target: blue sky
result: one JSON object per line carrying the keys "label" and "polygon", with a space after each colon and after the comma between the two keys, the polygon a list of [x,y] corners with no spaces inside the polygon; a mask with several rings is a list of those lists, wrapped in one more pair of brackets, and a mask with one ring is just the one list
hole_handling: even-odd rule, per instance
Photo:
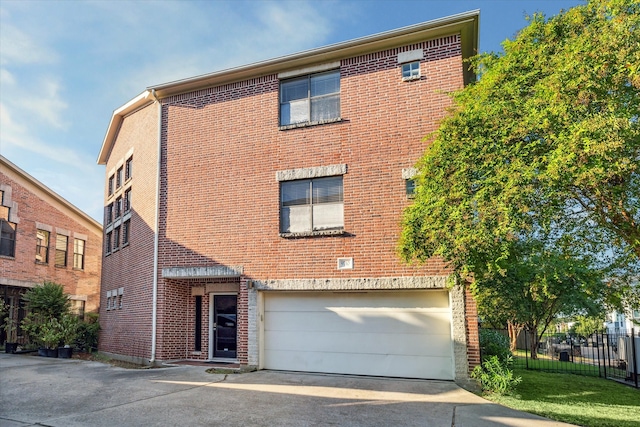
{"label": "blue sky", "polygon": [[501,51],[500,43],[528,24],[524,16],[538,11],[550,16],[584,1],[541,0],[535,1],[502,0],[322,1],[184,1],[164,0],[112,1],[0,0],[0,154],[102,223],[104,169],[96,161],[112,112],[151,85],[172,81],[344,41],[480,8],[480,51]]}

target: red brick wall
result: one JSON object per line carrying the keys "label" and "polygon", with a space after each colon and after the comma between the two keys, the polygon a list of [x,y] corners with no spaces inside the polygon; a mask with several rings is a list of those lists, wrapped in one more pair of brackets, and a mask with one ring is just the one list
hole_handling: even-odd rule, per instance
{"label": "red brick wall", "polygon": [[[106,166],[105,193],[105,205],[112,202],[127,188],[131,188],[132,196],[131,233],[130,244],[104,257],[102,273],[101,309],[100,323],[102,328],[99,347],[103,351],[148,359],[151,355],[153,275],[153,263],[157,162],[157,105],[151,104],[129,116],[125,117],[118,134],[117,142],[112,149]],[[128,157],[133,147],[133,168],[131,180],[124,183],[123,189],[116,191],[113,196],[109,196],[107,189],[108,178]],[[120,287],[124,287],[123,298],[123,309],[107,310],[106,296],[108,291],[116,290]]]}
{"label": "red brick wall", "polygon": [[[413,166],[425,149],[424,135],[434,130],[450,100],[444,92],[462,87],[462,68],[458,36],[407,46],[404,50],[422,47],[426,53],[421,65],[423,79],[403,83],[397,61],[398,49],[343,60],[341,66],[341,108],[342,122],[280,131],[278,125],[278,78],[274,75],[163,100],[162,177],[160,262],[162,266],[243,265],[246,276],[259,279],[330,277],[367,277],[447,274],[442,263],[434,260],[419,268],[405,266],[396,255],[402,210],[408,205],[401,169]],[[275,171],[347,163],[348,171],[344,178],[344,227],[347,234],[342,236],[290,239],[279,237],[279,184],[275,178]],[[354,257],[355,269],[336,271],[337,257]]]}
{"label": "red brick wall", "polygon": [[474,368],[480,364],[480,354],[479,331],[477,307],[476,302],[468,286],[465,288],[465,325],[467,341],[467,351],[469,366],[469,372],[471,372]]}
{"label": "red brick wall", "polygon": [[[85,311],[98,311],[99,300],[102,236],[96,226],[45,194],[40,195],[42,190],[34,189],[33,184],[10,173],[2,171],[0,175],[0,183],[11,187],[11,201],[18,203],[12,214],[18,217],[14,258],[0,256],[0,284],[16,284],[25,286],[50,281],[63,285],[67,294],[86,296]],[[49,260],[47,264],[36,263],[36,222],[52,227],[49,240]],[[67,260],[67,267],[55,267],[56,228],[68,231]],[[87,236],[85,250],[85,266],[83,270],[73,269],[74,232]]]}

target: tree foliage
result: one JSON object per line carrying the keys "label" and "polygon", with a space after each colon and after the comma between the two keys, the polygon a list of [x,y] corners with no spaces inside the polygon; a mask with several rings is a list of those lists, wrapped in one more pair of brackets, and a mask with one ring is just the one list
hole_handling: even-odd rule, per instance
{"label": "tree foliage", "polygon": [[471,65],[481,76],[479,81],[453,94],[454,104],[451,113],[432,136],[432,143],[420,162],[415,201],[405,212],[399,250],[404,259],[422,261],[437,255],[447,261],[459,277],[501,276],[510,281],[506,261],[522,251],[513,242],[532,240],[542,242],[548,247],[563,246],[581,254],[600,254],[599,262],[621,260],[617,267],[632,268],[640,261],[640,134],[639,130],[640,112],[640,3],[630,0],[592,0],[549,19],[538,13],[529,18],[530,22],[514,39],[505,41],[502,54],[483,54],[473,59]]}

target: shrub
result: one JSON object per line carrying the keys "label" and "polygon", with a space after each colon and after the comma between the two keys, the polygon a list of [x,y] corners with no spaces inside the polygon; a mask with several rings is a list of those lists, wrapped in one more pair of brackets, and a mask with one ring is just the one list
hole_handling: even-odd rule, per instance
{"label": "shrub", "polygon": [[97,350],[100,325],[98,321],[98,314],[94,313],[85,313],[85,320],[78,324],[77,336],[76,338],[75,345],[78,350],[86,352],[91,352]]}
{"label": "shrub", "polygon": [[501,361],[497,356],[493,355],[483,362],[481,367],[477,365],[470,376],[478,381],[483,391],[502,395],[511,393],[521,381],[521,377],[515,377],[510,367],[512,363],[512,357],[509,355],[505,361]]}
{"label": "shrub", "polygon": [[480,329],[479,334],[480,345],[482,352],[482,357],[483,361],[487,360],[493,356],[497,356],[500,361],[504,362],[512,356],[510,349],[510,345],[508,337],[495,330],[485,329]]}

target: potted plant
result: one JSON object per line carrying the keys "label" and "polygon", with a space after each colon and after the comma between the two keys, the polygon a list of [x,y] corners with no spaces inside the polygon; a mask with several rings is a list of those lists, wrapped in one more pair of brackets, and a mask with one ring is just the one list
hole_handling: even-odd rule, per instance
{"label": "potted plant", "polygon": [[63,358],[71,358],[73,349],[73,345],[78,335],[78,317],[70,313],[65,313],[61,318],[59,323],[61,328],[61,339],[64,347],[58,347],[58,357]]}
{"label": "potted plant", "polygon": [[63,336],[61,325],[57,318],[51,318],[40,325],[40,339],[46,350],[46,357],[58,357],[58,348]]}
{"label": "potted plant", "polygon": [[0,318],[4,317],[4,324],[3,328],[6,334],[5,345],[5,351],[8,355],[16,352],[18,344],[17,343],[17,323],[14,318],[9,306],[3,301],[0,301]]}

